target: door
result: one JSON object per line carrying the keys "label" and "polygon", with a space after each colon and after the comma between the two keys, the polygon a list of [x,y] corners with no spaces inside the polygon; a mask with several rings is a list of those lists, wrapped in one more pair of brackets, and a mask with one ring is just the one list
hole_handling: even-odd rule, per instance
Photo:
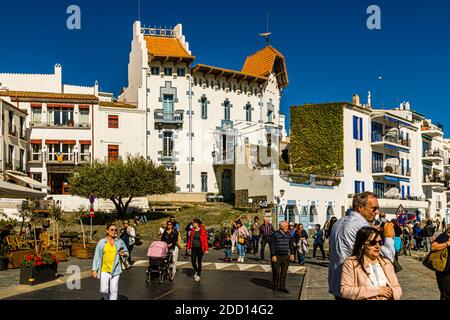
{"label": "door", "polygon": [[232,181],[231,170],[227,169],[225,169],[222,173],[222,193],[225,202],[231,202],[232,200]]}
{"label": "door", "polygon": [[304,225],[305,228],[307,228],[308,224],[308,207],[306,206],[302,206],[300,212],[300,223]]}

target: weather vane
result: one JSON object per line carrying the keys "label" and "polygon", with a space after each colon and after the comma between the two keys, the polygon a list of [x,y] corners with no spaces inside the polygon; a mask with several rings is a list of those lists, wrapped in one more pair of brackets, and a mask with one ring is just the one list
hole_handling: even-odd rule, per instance
{"label": "weather vane", "polygon": [[269,14],[267,14],[266,17],[266,31],[265,33],[261,33],[257,35],[267,38],[266,39],[266,46],[269,46],[270,40],[269,38],[272,33],[270,32],[269,31]]}

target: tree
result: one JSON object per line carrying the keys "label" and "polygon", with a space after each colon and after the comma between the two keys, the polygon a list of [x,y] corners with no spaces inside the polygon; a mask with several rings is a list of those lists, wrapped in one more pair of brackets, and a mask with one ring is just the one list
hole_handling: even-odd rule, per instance
{"label": "tree", "polygon": [[72,194],[88,198],[91,193],[97,198],[110,199],[115,205],[119,218],[123,218],[133,197],[141,197],[156,194],[162,194],[176,192],[174,172],[169,171],[163,166],[157,166],[150,160],[146,160],[142,157],[135,157],[127,156],[126,161],[120,159],[116,161],[106,162],[95,161],[92,165],[87,164],[77,168],[72,178],[69,179]]}

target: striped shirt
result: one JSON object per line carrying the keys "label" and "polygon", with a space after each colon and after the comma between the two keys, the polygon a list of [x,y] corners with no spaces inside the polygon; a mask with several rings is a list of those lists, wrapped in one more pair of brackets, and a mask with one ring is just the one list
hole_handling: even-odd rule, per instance
{"label": "striped shirt", "polygon": [[269,224],[262,224],[260,227],[260,234],[263,236],[273,236],[271,235],[275,232],[274,231],[273,227],[271,223],[267,223]]}
{"label": "striped shirt", "polygon": [[270,244],[270,248],[271,256],[285,256],[290,255],[288,254],[294,255],[295,252],[293,243],[293,239],[289,231],[285,233],[283,231],[279,230],[273,234]]}

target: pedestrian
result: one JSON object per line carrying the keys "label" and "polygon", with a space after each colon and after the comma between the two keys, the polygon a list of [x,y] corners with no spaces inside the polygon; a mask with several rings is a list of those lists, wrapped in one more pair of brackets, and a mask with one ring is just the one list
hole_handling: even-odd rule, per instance
{"label": "pedestrian", "polygon": [[260,237],[260,230],[259,217],[257,216],[254,217],[254,222],[251,224],[250,229],[252,233],[252,243],[253,253],[256,254],[258,253]]}
{"label": "pedestrian", "polygon": [[436,230],[434,231],[439,232],[440,227],[441,225],[440,226],[440,221],[438,217],[437,216],[434,223],[435,229]]}
{"label": "pedestrian", "polygon": [[173,215],[170,216],[170,221],[172,222],[173,226],[177,231],[179,234],[181,227],[180,229],[180,224],[175,220],[175,216]]}
{"label": "pedestrian", "polygon": [[223,244],[225,251],[225,256],[224,261],[227,262],[231,262],[232,258],[232,253],[231,246],[232,248],[231,236],[228,234],[227,234],[223,243]]}
{"label": "pedestrian", "polygon": [[308,242],[307,244],[308,234],[304,227],[302,223],[298,224],[296,232],[294,234],[294,241],[296,248],[298,259],[298,261],[300,265],[304,265],[305,261],[305,257],[308,251]]}
{"label": "pedestrian", "polygon": [[329,237],[329,224],[330,224],[329,220],[326,220],[326,221],[323,227],[325,239],[328,239]]}
{"label": "pedestrian", "polygon": [[237,247],[238,253],[238,262],[244,262],[245,250],[245,244],[246,238],[250,237],[249,236],[249,233],[247,229],[242,223],[240,219],[239,218],[236,222],[236,227],[237,227],[234,232],[232,237],[233,237]]}
{"label": "pedestrian", "polygon": [[295,253],[294,245],[293,240],[289,231],[288,222],[284,221],[280,223],[280,229],[273,233],[270,243],[271,261],[272,270],[273,278],[273,291],[279,291],[290,294],[286,286],[286,280],[289,264],[290,262],[294,261]]}
{"label": "pedestrian", "polygon": [[172,259],[170,262],[170,268],[171,266],[173,272],[172,275],[172,281],[175,276],[176,272],[176,267],[178,259],[179,252],[178,241],[179,234],[178,232],[174,227],[172,222],[168,221],[166,224],[166,227],[164,232],[161,237],[161,241],[165,241],[168,245],[168,249],[173,252],[172,253]]}
{"label": "pedestrian", "polygon": [[194,273],[194,279],[196,282],[200,281],[201,274],[202,268],[202,261],[203,255],[208,253],[208,238],[207,234],[206,229],[199,219],[194,219],[192,222],[192,227],[190,231],[189,239],[187,245],[188,252],[191,256],[191,262],[193,267]]}
{"label": "pedestrian", "polygon": [[130,265],[134,264],[133,263],[131,259],[131,253],[133,249],[135,242],[136,233],[134,227],[131,226],[129,220],[125,219],[127,220],[123,220],[123,227],[120,231],[120,237],[124,242],[128,250],[128,259],[127,259]]}
{"label": "pedestrian", "polygon": [[[232,236],[231,237],[232,245],[231,250],[232,248],[232,254],[235,251],[236,247],[236,239]],[[231,235],[235,234],[234,233],[237,228],[236,221],[233,221],[230,230],[231,228]]]}
{"label": "pedestrian", "polygon": [[186,246],[186,248],[185,257],[189,257],[190,256],[188,252],[187,244],[190,236],[190,231],[192,227],[192,222],[189,222],[185,228],[186,236],[185,242]]}
{"label": "pedestrian", "polygon": [[447,259],[446,266],[443,272],[436,271],[436,278],[439,290],[440,290],[440,300],[450,300],[450,257],[449,259],[450,253],[450,225],[444,229],[444,232],[439,235],[431,245],[431,252],[434,252],[447,249]]}
{"label": "pedestrian", "polygon": [[148,218],[147,215],[150,215],[150,209],[149,211],[148,209],[146,213],[142,212],[141,215],[141,221],[142,223],[146,223],[148,222]]}
{"label": "pedestrian", "polygon": [[159,236],[163,236],[161,235],[163,234],[165,230],[166,224],[162,223],[159,229],[158,234]]}
{"label": "pedestrian", "polygon": [[399,272],[403,269],[399,263],[398,258],[398,257],[401,253],[402,247],[402,230],[399,224],[397,219],[392,219],[391,221],[394,225],[394,241],[395,255],[393,263],[395,272]]}
{"label": "pedestrian", "polygon": [[263,223],[260,228],[261,242],[261,248],[260,255],[261,261],[265,261],[265,249],[267,244],[269,244],[269,248],[270,246],[271,238],[274,232],[274,230],[273,225],[269,222],[269,218],[268,217],[264,217],[263,219]]}
{"label": "pedestrian", "polygon": [[295,223],[292,228],[291,231],[291,235],[293,238],[297,229],[298,225],[299,224]]}
{"label": "pedestrian", "polygon": [[373,227],[365,226],[357,232],[353,251],[351,256],[346,259],[342,268],[340,292],[342,298],[352,300],[399,300],[402,294],[402,290],[400,286],[394,270],[394,266],[389,259],[380,256],[383,241],[378,230]]}
{"label": "pedestrian", "polygon": [[444,217],[441,224],[441,229],[443,233],[446,228],[446,222]]}
{"label": "pedestrian", "polygon": [[323,260],[327,259],[326,258],[323,245],[324,245],[324,242],[323,233],[321,229],[321,225],[320,224],[316,224],[315,227],[315,232],[313,236],[314,241],[313,242],[313,259],[317,258],[316,257],[316,251],[319,247],[322,254]]}
{"label": "pedestrian", "polygon": [[415,244],[415,250],[420,251],[423,239],[423,231],[418,222],[416,222],[413,228]]}
{"label": "pedestrian", "polygon": [[434,236],[435,232],[435,226],[434,228],[433,223],[431,220],[427,220],[426,223],[425,227],[423,229],[423,235],[424,241],[425,251],[428,252],[430,251],[430,247],[431,243],[430,238]]}
{"label": "pedestrian", "polygon": [[408,252],[410,257],[411,255],[411,234],[408,227],[406,227],[408,226],[404,227],[402,233],[403,249],[404,255],[407,255]]}
{"label": "pedestrian", "polygon": [[122,269],[119,257],[128,258],[128,251],[124,241],[117,237],[117,228],[115,224],[108,224],[106,228],[107,237],[98,242],[96,246],[92,267],[92,277],[100,280],[100,291],[103,295],[103,300],[117,300],[118,296],[118,285],[121,272],[122,274]]}
{"label": "pedestrian", "polygon": [[[365,192],[355,194],[352,204],[352,210],[349,215],[340,219],[333,225],[330,236],[330,258],[328,278],[329,288],[329,292],[334,295],[336,299],[340,299],[340,283],[342,266],[346,258],[352,255],[357,232],[363,227],[370,226],[374,222],[376,215],[380,213],[377,197],[373,192]],[[395,256],[394,239],[394,228],[392,223],[388,222],[384,224],[384,243],[381,249],[381,254],[392,262]]]}
{"label": "pedestrian", "polygon": [[378,225],[383,226],[384,223],[388,222],[388,218],[387,220],[386,215],[385,213],[380,211],[379,215],[376,221],[375,220],[375,225]]}

